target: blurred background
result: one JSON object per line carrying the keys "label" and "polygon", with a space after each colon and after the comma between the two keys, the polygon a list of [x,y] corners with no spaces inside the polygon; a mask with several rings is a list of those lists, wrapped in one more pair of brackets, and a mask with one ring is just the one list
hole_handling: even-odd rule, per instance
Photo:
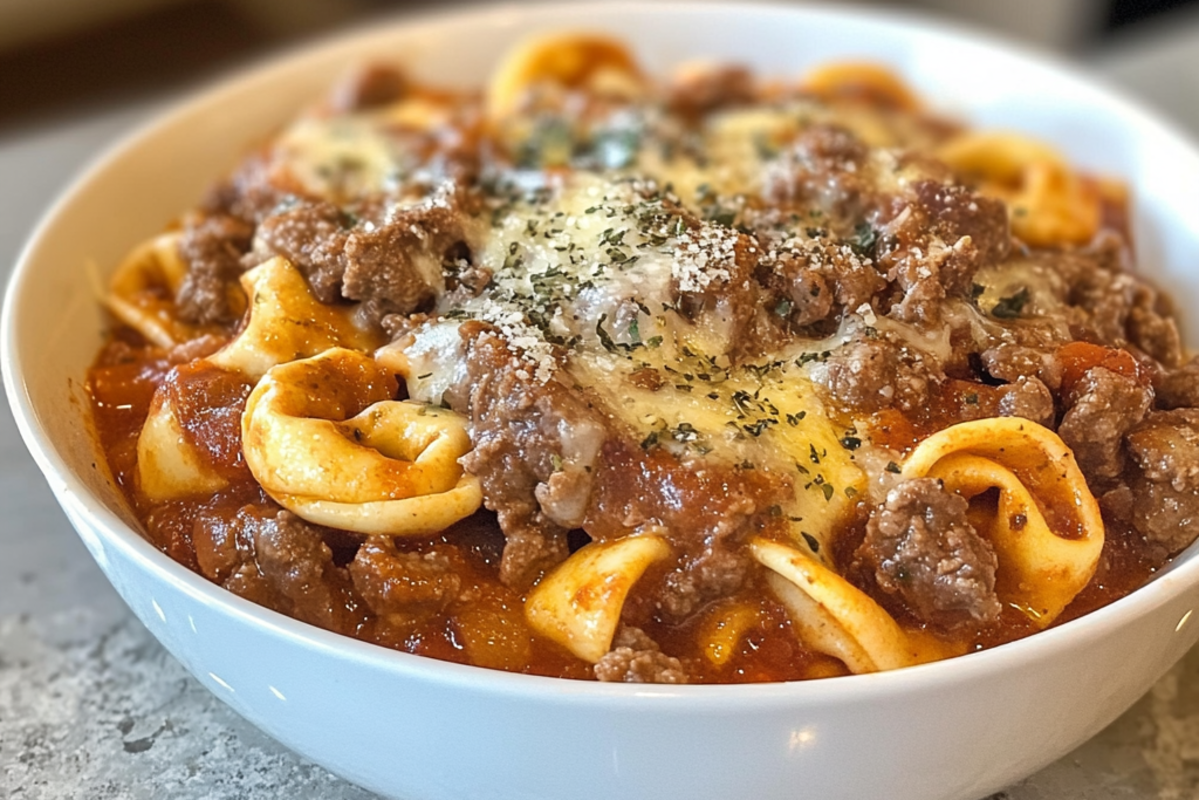
{"label": "blurred background", "polygon": [[[451,3],[432,0],[0,0],[0,135],[92,107],[110,106],[148,97],[204,79],[274,49],[345,27],[410,10],[445,8]],[[1190,40],[1199,49],[1199,0],[877,0],[861,4],[912,8],[967,22],[1085,61],[1098,59],[1136,43],[1179,40],[1179,31],[1195,31]],[[1172,85],[1169,100],[1177,103],[1178,85]]]}

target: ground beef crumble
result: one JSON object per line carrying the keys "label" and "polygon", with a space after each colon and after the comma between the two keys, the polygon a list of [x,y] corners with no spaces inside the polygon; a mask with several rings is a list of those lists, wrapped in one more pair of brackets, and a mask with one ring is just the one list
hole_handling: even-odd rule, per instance
{"label": "ground beef crumble", "polygon": [[1095,489],[1120,475],[1124,466],[1123,440],[1126,433],[1141,420],[1152,405],[1153,395],[1152,389],[1131,378],[1101,367],[1095,367],[1087,371],[1074,390],[1074,399],[1063,416],[1057,432],[1064,442],[1074,450],[1080,467]]}
{"label": "ground beef crumble", "polygon": [[967,501],[944,488],[940,481],[929,478],[904,480],[889,492],[883,505],[873,513],[867,526],[866,535],[854,557],[872,572],[878,586],[884,593],[898,598],[920,620],[942,630],[995,620],[999,615],[1000,605],[995,592],[995,576],[998,560],[990,545],[975,530],[966,519]]}
{"label": "ground beef crumble", "polygon": [[688,682],[687,675],[680,661],[661,652],[659,646],[642,631],[634,627],[626,626],[619,629],[612,644],[612,649],[595,664],[594,673],[597,680],[604,682],[683,684]]}

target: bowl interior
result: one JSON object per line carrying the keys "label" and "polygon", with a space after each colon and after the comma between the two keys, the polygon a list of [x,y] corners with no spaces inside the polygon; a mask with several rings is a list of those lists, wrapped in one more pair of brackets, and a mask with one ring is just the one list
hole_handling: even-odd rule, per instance
{"label": "bowl interior", "polygon": [[[6,297],[3,350],[5,381],[22,434],[55,492],[137,527],[99,457],[89,425],[83,377],[101,342],[106,323],[97,301],[97,289],[130,245],[154,233],[195,203],[205,188],[257,140],[269,134],[315,96],[347,65],[372,58],[399,61],[422,79],[440,84],[479,85],[502,52],[514,41],[538,30],[599,29],[626,40],[651,72],[697,58],[745,63],[766,75],[789,76],[831,59],[864,58],[894,66],[934,107],[983,127],[1021,130],[1053,142],[1084,168],[1128,180],[1133,189],[1139,268],[1170,293],[1181,308],[1199,307],[1199,272],[1190,268],[1192,254],[1199,251],[1199,226],[1186,216],[1199,208],[1199,155],[1182,136],[1120,97],[1096,87],[1066,67],[1030,57],[1009,45],[904,17],[826,8],[689,4],[576,4],[558,7],[484,9],[354,33],[263,66],[185,104],[100,158],[46,216],[25,250]],[[1171,567],[1199,573],[1199,547],[1193,547]],[[202,591],[221,592],[184,571],[178,575]],[[1183,322],[1191,345],[1199,343],[1199,324]],[[132,540],[137,534],[115,523],[112,535]]]}

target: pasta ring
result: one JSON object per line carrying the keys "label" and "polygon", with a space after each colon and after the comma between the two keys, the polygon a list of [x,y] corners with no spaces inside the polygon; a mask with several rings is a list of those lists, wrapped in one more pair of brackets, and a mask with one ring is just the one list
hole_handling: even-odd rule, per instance
{"label": "pasta ring", "polygon": [[138,487],[147,498],[154,502],[162,502],[189,496],[213,494],[227,486],[227,481],[203,460],[197,451],[188,443],[172,404],[163,391],[158,391],[152,400],[150,410],[137,441],[137,475]]}
{"label": "pasta ring", "polygon": [[108,310],[123,323],[136,330],[148,341],[160,347],[167,348],[196,337],[200,333],[196,328],[176,319],[174,313],[174,298],[187,273],[187,267],[178,251],[179,233],[166,233],[144,241],[131,251],[119,265],[113,275],[103,300]]}
{"label": "pasta ring", "polygon": [[904,82],[890,70],[880,65],[867,62],[838,62],[821,66],[805,74],[801,87],[825,101],[846,100],[863,100],[867,102],[885,105],[902,111],[915,111],[920,107],[920,103]]}
{"label": "pasta ring", "polygon": [[969,133],[954,138],[940,149],[938,156],[957,173],[981,179],[981,191],[1007,202],[1013,234],[1033,246],[1046,246],[1089,242],[1099,229],[1102,211],[1101,193],[1094,183],[1080,180],[1057,151],[1042,142],[1014,133]]}
{"label": "pasta ring", "polygon": [[597,91],[629,97],[640,92],[642,80],[638,67],[627,49],[617,41],[599,35],[578,33],[566,34],[558,33],[532,39],[514,48],[496,70],[487,90],[487,116],[494,121],[505,119],[517,109],[529,89],[537,83],[548,82],[571,88],[587,87]]}
{"label": "pasta ring", "polygon": [[990,540],[998,555],[997,590],[1002,600],[1023,610],[1038,627],[1045,627],[1054,620],[1092,578],[1105,540],[1101,513],[1069,448],[1049,428],[1015,417],[976,420],[951,426],[922,441],[903,464],[901,474],[908,478],[928,476],[941,479],[947,488],[969,499],[995,487],[999,490],[998,512],[993,515],[974,514],[971,523]]}
{"label": "pasta ring", "polygon": [[[478,480],[466,473],[457,460],[472,448],[463,421],[453,412],[416,403],[392,401],[396,380],[365,354],[336,347],[314,357],[272,367],[251,393],[242,420],[243,449],[248,467],[265,491],[283,506],[309,521],[363,533],[405,535],[433,533],[474,512],[482,502]],[[364,411],[346,420],[347,410],[367,404]]]}
{"label": "pasta ring", "polygon": [[348,347],[369,351],[379,343],[375,336],[356,327],[349,309],[323,304],[316,299],[303,276],[295,266],[282,257],[273,257],[242,274],[241,284],[249,300],[250,314],[245,327],[232,342],[208,358],[215,366],[241,373],[255,380],[259,379],[273,366],[296,359],[315,355],[334,347]]}
{"label": "pasta ring", "polygon": [[[276,364],[312,355],[343,343],[368,349],[376,343],[375,337],[355,327],[350,311],[318,303],[300,272],[286,259],[272,258],[243,274],[241,283],[250,301],[250,315],[244,329],[221,350],[204,359],[213,366],[257,380]],[[161,390],[156,394],[138,441],[138,479],[141,490],[150,500],[161,501],[215,492],[227,484],[184,437],[175,409]],[[139,264],[153,257],[167,264],[175,241],[166,235],[142,247],[154,246]],[[137,287],[140,276],[127,270],[120,278],[120,287]]]}
{"label": "pasta ring", "polygon": [[816,651],[838,658],[855,674],[900,668],[929,659],[889,614],[871,598],[838,574],[796,548],[759,537],[750,541],[750,552],[758,562],[771,570],[766,582],[786,608],[804,644]]}
{"label": "pasta ring", "polygon": [[609,651],[628,592],[650,565],[669,556],[671,551],[665,539],[655,534],[643,534],[606,542],[593,542],[581,548],[543,578],[529,594],[525,604],[526,620],[535,631],[562,646],[581,659],[595,663]]}

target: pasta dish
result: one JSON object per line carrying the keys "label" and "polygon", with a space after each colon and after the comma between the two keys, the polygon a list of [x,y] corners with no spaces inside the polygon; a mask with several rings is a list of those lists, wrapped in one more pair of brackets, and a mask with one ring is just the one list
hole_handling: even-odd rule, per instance
{"label": "pasta dish", "polygon": [[251,152],[172,228],[132,249],[102,293],[116,324],[88,377],[97,431],[111,470],[152,541],[174,559],[240,596],[312,624],[405,652],[509,671],[601,681],[723,683],[798,680],[892,669],[999,645],[1084,614],[1133,590],[1199,535],[1199,370],[1187,357],[1168,300],[1135,274],[1124,186],[1074,170],[1055,149],[1017,133],[975,131],[935,113],[891,72],[870,63],[827,64],[799,78],[767,78],[728,64],[686,64],[665,80],[650,79],[622,44],[587,33],[534,38],[506,56],[482,91],[420,85],[392,65],[364,65]]}

